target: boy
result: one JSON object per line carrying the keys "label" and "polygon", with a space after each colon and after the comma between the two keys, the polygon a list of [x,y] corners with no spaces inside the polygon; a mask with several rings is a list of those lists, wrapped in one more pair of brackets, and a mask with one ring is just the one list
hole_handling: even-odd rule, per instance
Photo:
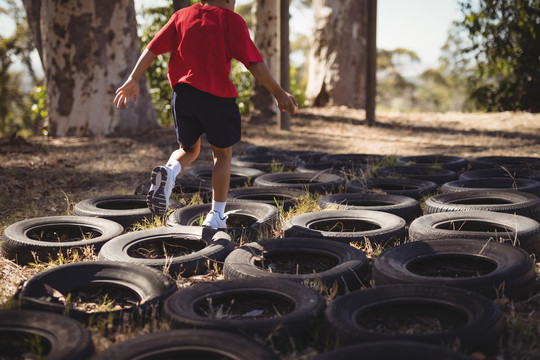
{"label": "boy", "polygon": [[235,86],[229,79],[230,63],[232,57],[242,62],[258,81],[274,96],[281,111],[295,113],[298,105],[295,99],[277,84],[250,38],[245,21],[234,12],[235,0],[208,0],[177,11],[144,50],[128,79],[116,92],[114,102],[118,108],[123,104],[127,107],[132,95],[136,104],[139,94],[138,81],[158,54],[171,52],[168,70],[168,77],[173,89],[173,114],[179,149],[172,153],[166,165],[154,168],[151,177],[151,186],[147,198],[147,203],[153,214],[162,215],[167,211],[169,198],[180,170],[195,160],[199,155],[201,143],[200,136],[205,133],[212,150],[214,162],[212,177],[213,200],[211,209],[202,225],[213,228],[226,228],[225,206],[229,187],[232,152],[232,146],[240,140],[241,120],[236,101],[237,94]]}

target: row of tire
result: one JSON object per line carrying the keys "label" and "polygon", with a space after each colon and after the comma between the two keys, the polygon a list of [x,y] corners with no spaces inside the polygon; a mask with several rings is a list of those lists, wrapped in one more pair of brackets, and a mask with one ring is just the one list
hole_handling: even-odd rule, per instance
{"label": "row of tire", "polygon": [[[327,305],[321,293],[299,283],[278,278],[251,278],[206,282],[178,290],[175,282],[161,271],[140,265],[97,261],[90,261],[64,265],[39,273],[24,285],[19,299],[22,310],[0,312],[0,325],[4,332],[32,333],[44,337],[49,356],[56,359],[71,358],[85,359],[92,355],[92,343],[80,339],[85,330],[70,331],[75,325],[67,326],[68,320],[58,321],[53,314],[67,314],[77,323],[97,322],[106,317],[116,325],[134,328],[153,319],[158,322],[167,321],[172,328],[205,329],[240,335],[237,340],[248,337],[284,353],[303,348],[308,344],[326,345],[331,348],[339,346],[391,341],[410,341],[418,343],[421,350],[424,343],[441,346],[451,344],[465,351],[481,351],[492,354],[496,349],[505,325],[500,309],[488,298],[474,292],[448,286],[416,284],[384,285],[343,294]],[[50,288],[61,295],[78,288],[84,289],[95,285],[106,293],[114,293],[114,286],[135,291],[141,300],[139,305],[113,312],[89,314],[75,309],[67,309],[65,305],[51,299]],[[156,347],[138,335],[134,341],[113,346],[97,354],[96,359],[131,359],[134,352],[155,355]],[[390,323],[396,319],[408,315],[415,325],[424,327],[423,331],[411,334],[402,332]],[[172,338],[168,348],[158,349],[164,354],[183,354],[187,350],[194,351],[195,344],[190,344],[191,349],[179,338],[175,344]],[[196,349],[202,353],[224,353],[218,335],[214,347],[206,348],[200,343]],[[77,356],[60,357],[57,353],[69,349],[79,352]],[[430,317],[442,323],[434,328],[421,322]],[[243,351],[236,349],[231,358],[248,359]],[[381,322],[390,324],[385,326],[387,333],[375,331]],[[64,331],[57,331],[58,326],[62,326]],[[127,353],[126,347],[134,347]]]}
{"label": "row of tire", "polygon": [[[427,199],[425,207],[426,215],[419,216],[420,207],[417,200],[400,196],[379,194],[336,194],[320,197],[322,207],[343,206],[347,208],[307,213],[292,217],[284,224],[284,237],[329,239],[347,244],[351,242],[369,243],[384,248],[410,240],[452,239],[461,238],[514,243],[529,253],[538,253],[540,246],[540,226],[537,222],[540,205],[540,199],[527,193],[500,191],[472,191],[453,194],[440,194]],[[15,259],[22,264],[30,262],[37,256],[43,260],[60,252],[91,245],[104,260],[136,262],[163,268],[168,261],[169,271],[175,275],[190,276],[208,270],[203,264],[211,260],[221,262],[234,247],[234,243],[224,237],[217,239],[210,229],[205,229],[195,225],[210,208],[210,203],[184,207],[173,212],[168,219],[169,227],[123,233],[125,229],[115,221],[89,216],[64,216],[27,219],[8,226],[2,235],[2,251],[5,257]],[[230,217],[248,217],[252,220],[248,228],[252,235],[258,236],[266,230],[267,235],[280,217],[276,206],[252,201],[229,202],[227,210],[236,212]],[[170,240],[193,252],[174,256],[174,245],[159,245]],[[357,200],[365,205],[370,202],[377,208],[386,208],[382,211],[358,210],[354,204]],[[143,247],[153,246],[155,258],[146,258],[140,255]],[[178,226],[186,226],[195,229],[180,231]],[[236,235],[233,227],[224,235]],[[456,204],[459,199],[466,203],[475,199],[475,203]],[[344,201],[349,205],[339,205],[332,201]],[[484,207],[491,210],[469,210]],[[409,224],[404,218],[413,219]],[[528,215],[515,215],[520,212]],[[489,203],[499,201],[503,204]],[[481,205],[482,200],[488,204]],[[437,210],[442,212],[428,213]]]}
{"label": "row of tire", "polygon": [[[339,340],[342,344],[369,341],[373,340],[373,331],[367,331],[372,336],[358,335],[365,329],[354,320],[359,318],[357,306],[347,308],[344,304],[351,302],[357,305],[360,300],[354,297],[372,294],[378,291],[395,295],[383,301],[380,297],[375,303],[366,304],[366,309],[373,310],[374,304],[385,301],[399,307],[403,297],[409,299],[405,305],[410,307],[411,297],[430,308],[439,306],[458,314],[465,313],[468,323],[477,315],[469,312],[466,304],[484,298],[477,293],[493,298],[498,295],[497,290],[504,285],[507,297],[516,298],[526,298],[534,288],[534,266],[527,252],[518,247],[502,244],[492,239],[519,240],[521,246],[533,252],[538,249],[538,224],[530,218],[511,215],[512,221],[506,221],[505,214],[487,213],[483,211],[455,213],[439,213],[421,216],[417,199],[407,198],[410,207],[388,198],[396,195],[350,193],[346,194],[330,194],[326,197],[338,196],[342,200],[320,198],[322,204],[327,200],[337,207],[343,202],[348,202],[347,210],[332,210],[302,215],[294,218],[285,225],[285,239],[270,239],[249,243],[235,249],[230,239],[231,234],[193,226],[202,213],[208,212],[207,204],[183,207],[173,212],[169,218],[169,224],[176,227],[138,231],[121,235],[117,233],[106,240],[99,254],[100,259],[113,260],[121,264],[125,262],[163,268],[165,259],[149,259],[136,256],[138,249],[147,248],[143,243],[156,245],[172,241],[180,241],[182,246],[197,242],[199,250],[177,258],[183,258],[179,265],[172,264],[176,259],[169,260],[169,272],[186,276],[206,272],[214,260],[218,263],[224,260],[223,273],[230,283],[238,282],[237,278],[267,278],[269,282],[279,282],[285,279],[304,284],[319,290],[334,288],[341,296],[324,311],[326,315],[319,318],[332,335],[339,334]],[[81,271],[62,266],[39,274],[25,283],[18,295],[24,308],[50,310],[51,298],[40,281],[46,277],[45,283],[62,293],[67,293],[80,278]],[[425,341],[439,344],[457,340],[468,349],[493,350],[503,327],[500,311],[489,301],[481,305],[490,315],[482,320],[480,327],[469,330],[449,331],[435,334]],[[28,234],[45,233],[43,222],[51,218],[24,220],[7,228],[2,237],[2,250],[7,256],[20,255],[23,251],[13,244],[22,238],[23,245],[35,252],[42,245],[43,241],[32,244],[26,239]],[[455,279],[443,273],[440,278],[415,274],[411,269],[418,269],[425,274],[429,266],[456,256],[456,252],[466,257],[474,256],[477,268],[480,262],[484,268],[479,276],[461,275]],[[474,222],[480,229],[479,222],[490,223],[497,222],[498,233],[475,229],[474,234],[456,231],[447,227],[452,236],[446,236],[448,241],[432,240],[436,235],[430,230],[439,227],[440,219],[428,224],[426,234],[415,232],[416,224],[432,215],[445,217],[448,224],[459,224],[463,228],[467,222]],[[318,271],[315,277],[309,269],[306,273],[286,274],[272,271],[283,261],[275,256],[282,253],[302,255],[310,254],[320,261],[322,257],[331,265],[327,271]],[[253,233],[260,233],[262,228],[274,223],[278,214],[275,207],[249,200],[228,203],[231,209],[244,209],[245,216],[255,218]],[[347,244],[354,239],[361,242],[369,241],[388,249],[378,256],[371,269],[363,252]],[[515,192],[487,191],[476,195],[481,198],[490,197],[521,195],[534,205],[526,213],[533,218],[539,214],[537,198]],[[53,234],[73,220],[73,228],[86,228],[88,233],[97,232],[92,224],[79,222],[92,218],[86,216],[58,217],[57,230],[48,231]],[[386,202],[385,206],[401,211],[401,216],[379,211],[363,210],[350,210],[354,201],[372,201],[371,206]],[[309,322],[304,331],[293,330],[285,336],[272,337],[272,341],[289,337],[300,342],[299,334],[315,329],[322,329]],[[191,287],[201,289],[200,298],[207,299],[217,283],[209,283]],[[442,298],[453,298],[463,296],[465,300],[456,301],[450,305],[441,305]],[[143,315],[146,310],[128,311],[130,322]],[[328,309],[349,309],[334,321],[330,316],[335,310]],[[89,199],[93,207],[102,209],[108,206],[94,206],[101,201],[110,202],[110,199]],[[189,323],[191,327],[214,327],[201,324],[201,314],[194,314],[199,324]],[[158,297],[157,303],[173,296],[165,290]],[[413,240],[426,240],[390,247],[404,241],[407,235]],[[410,336],[391,336],[385,340],[411,340]],[[100,280],[92,279],[101,284],[119,282],[105,277]],[[358,291],[354,290],[369,286],[370,276],[377,287]],[[532,221],[527,231],[520,233],[523,223],[529,224],[528,220]],[[332,229],[337,222],[345,224],[338,232]],[[128,272],[118,272],[124,280],[131,277]],[[277,187],[272,190],[275,198],[282,189]],[[75,315],[78,311],[70,311],[73,316],[85,318],[87,314]],[[60,313],[66,311],[64,306],[56,304]],[[101,223],[98,227],[114,227],[109,223]],[[269,195],[262,193],[251,196],[264,198]],[[67,269],[64,275],[48,275],[63,271]],[[485,338],[480,339],[472,334],[484,334]],[[387,181],[405,181],[405,179],[383,179]],[[232,295],[226,295],[216,295],[215,300]],[[200,257],[190,262],[185,257]],[[300,193],[295,189],[287,188],[286,191]],[[441,291],[445,294],[437,298],[436,293]],[[302,324],[297,318],[291,324]],[[278,320],[283,323],[285,316],[279,316]],[[144,301],[152,309],[152,301]],[[140,285],[130,287],[136,292]],[[243,320],[241,324],[257,323]],[[238,323],[231,328],[243,328]],[[452,286],[440,288],[441,283]],[[191,318],[195,309],[189,308]],[[403,274],[409,274],[407,279],[401,278]],[[255,330],[247,330],[247,334],[253,334]],[[461,210],[448,208],[441,211]],[[107,209],[108,215],[116,210]],[[253,193],[256,188],[246,188]],[[480,219],[472,216],[486,215]],[[366,189],[365,180],[361,191]],[[201,300],[194,302],[200,307]],[[95,241],[98,235],[87,242]],[[515,208],[507,212],[516,213]],[[67,243],[63,241],[62,246],[67,247]],[[412,265],[410,259],[417,259]],[[102,270],[94,272],[102,275]],[[291,325],[282,328],[295,328]],[[310,321],[318,318],[311,316]],[[336,241],[327,242],[328,238]],[[287,297],[286,293],[278,296]],[[52,279],[60,279],[55,283]],[[265,328],[258,324],[257,328]]]}

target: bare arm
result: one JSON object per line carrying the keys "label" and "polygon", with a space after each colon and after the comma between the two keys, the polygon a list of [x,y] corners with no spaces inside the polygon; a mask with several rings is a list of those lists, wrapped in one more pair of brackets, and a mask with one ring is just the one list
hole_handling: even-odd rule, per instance
{"label": "bare arm", "polygon": [[257,62],[253,63],[250,63],[248,69],[253,75],[257,81],[258,81],[273,95],[277,102],[278,106],[281,111],[287,111],[292,114],[296,112],[298,105],[296,99],[290,94],[283,90],[273,77],[266,63],[262,62]]}
{"label": "bare arm", "polygon": [[145,49],[139,58],[127,81],[119,88],[116,91],[116,95],[113,101],[119,109],[123,103],[127,109],[129,101],[132,95],[136,104],[139,96],[139,80],[146,71],[153,61],[155,59],[156,55],[149,50]]}

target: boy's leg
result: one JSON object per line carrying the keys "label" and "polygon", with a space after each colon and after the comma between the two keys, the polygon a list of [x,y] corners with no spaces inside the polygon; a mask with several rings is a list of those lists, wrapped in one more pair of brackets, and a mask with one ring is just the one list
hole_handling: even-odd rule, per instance
{"label": "boy's leg", "polygon": [[179,162],[182,168],[190,164],[199,156],[201,143],[200,137],[194,144],[188,147],[183,147],[181,144],[179,149],[174,151],[171,155],[169,161],[173,159]]}
{"label": "boy's leg", "polygon": [[220,202],[226,202],[229,188],[231,169],[232,151],[232,147],[220,148],[211,145],[214,163],[212,177],[213,200]]}
{"label": "boy's leg", "polygon": [[226,226],[225,206],[228,194],[230,180],[232,153],[232,147],[220,148],[211,145],[212,151],[213,151],[214,163],[212,175],[212,188],[213,192],[212,209],[207,216],[202,226],[208,226],[214,228],[225,228]]}
{"label": "boy's leg", "polygon": [[147,205],[154,215],[162,215],[167,211],[168,207],[169,199],[175,184],[175,179],[180,172],[182,167],[186,166],[195,160],[199,154],[200,150],[200,138],[194,145],[185,148],[181,146],[171,154],[170,158],[165,166],[158,166],[153,169],[151,177],[151,186],[147,196]]}

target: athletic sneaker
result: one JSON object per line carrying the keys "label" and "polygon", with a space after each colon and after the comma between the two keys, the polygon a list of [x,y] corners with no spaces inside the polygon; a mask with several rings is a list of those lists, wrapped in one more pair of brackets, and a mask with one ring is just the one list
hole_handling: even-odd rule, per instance
{"label": "athletic sneaker", "polygon": [[205,219],[202,224],[202,226],[204,226],[216,229],[223,229],[227,227],[226,223],[227,215],[222,218],[221,218],[220,214],[211,210],[207,215]]}
{"label": "athletic sneaker", "polygon": [[175,181],[172,169],[164,166],[157,166],[152,170],[151,179],[151,185],[147,197],[147,205],[153,214],[161,216],[167,211],[169,201],[175,182]]}

